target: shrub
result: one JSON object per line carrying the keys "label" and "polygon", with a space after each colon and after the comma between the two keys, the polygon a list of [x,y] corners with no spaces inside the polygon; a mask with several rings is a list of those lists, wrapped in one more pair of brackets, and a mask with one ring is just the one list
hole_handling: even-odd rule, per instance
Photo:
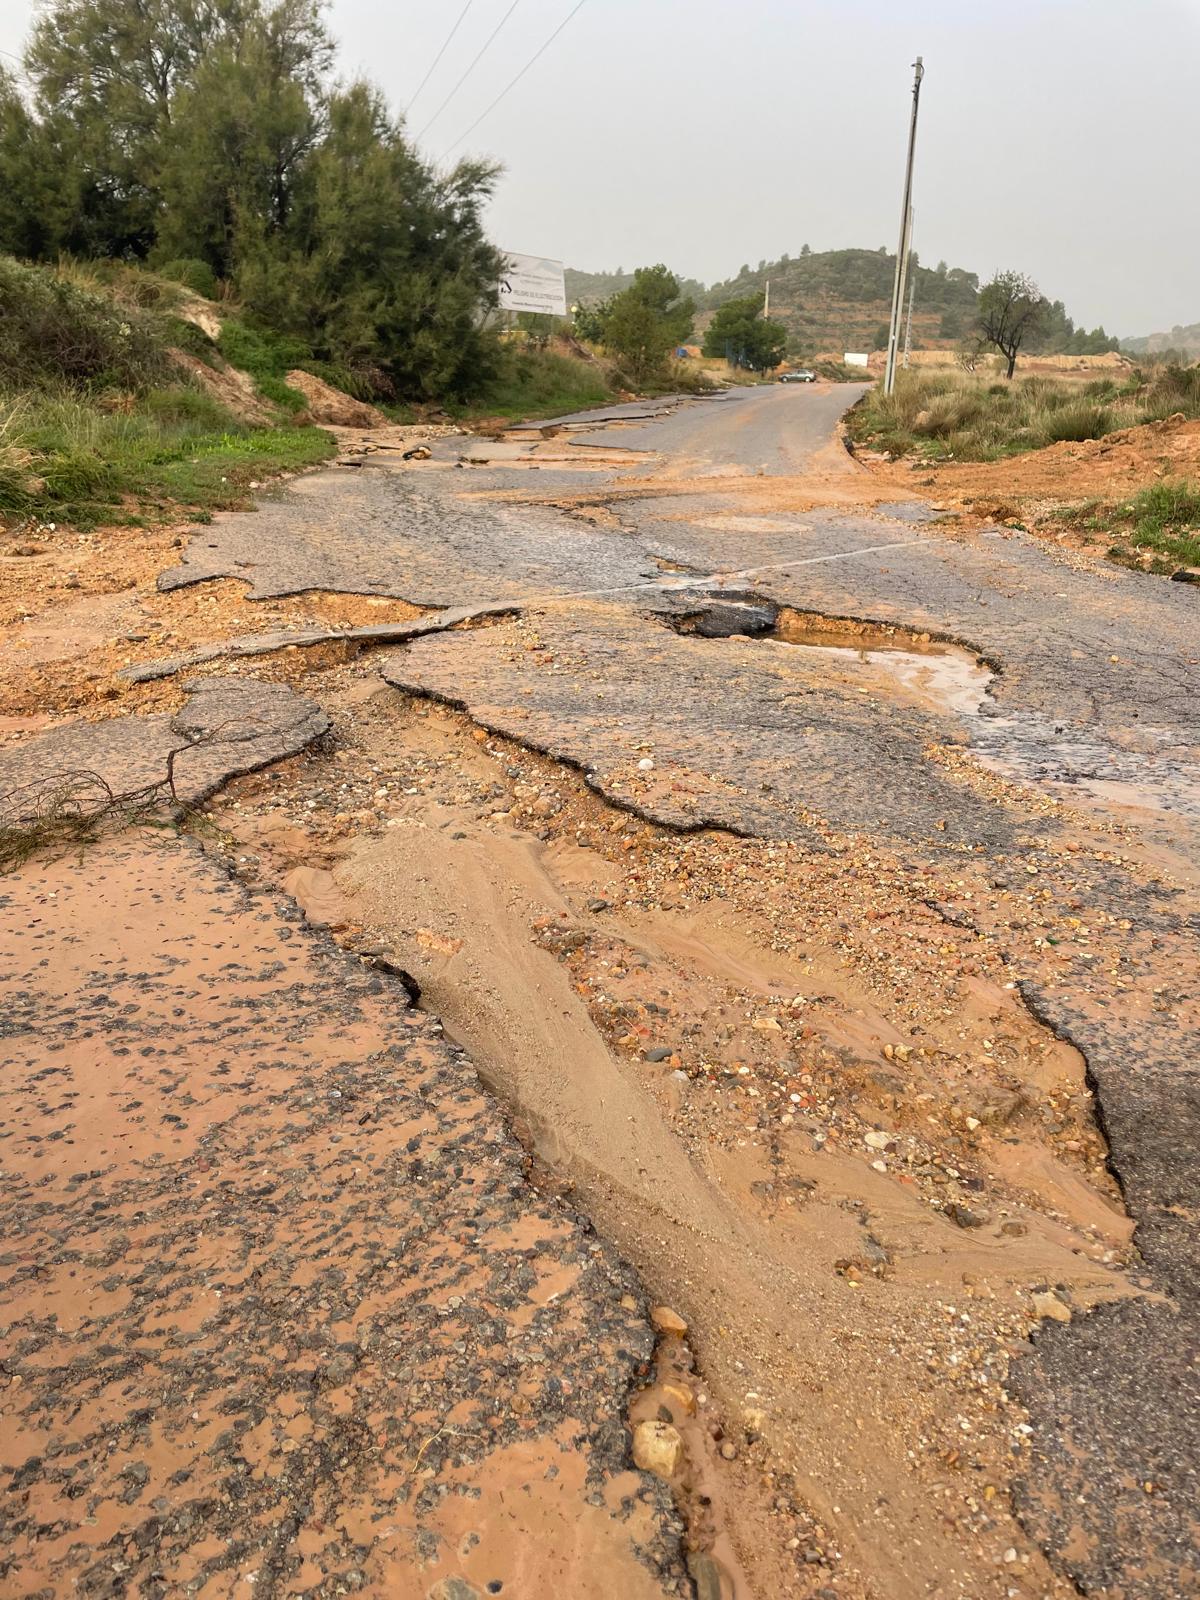
{"label": "shrub", "polygon": [[1042,430],[1047,442],[1083,441],[1100,437],[1111,429],[1111,413],[1109,409],[1092,401],[1081,400],[1058,405],[1051,409]]}
{"label": "shrub", "polygon": [[597,364],[557,351],[506,344],[500,347],[498,371],[493,379],[480,394],[472,409],[479,412],[518,419],[559,414],[603,404],[612,394],[603,371]]}
{"label": "shrub", "polygon": [[1179,413],[1200,417],[1200,368],[1174,368],[1117,380],[1107,377],[1082,383],[1069,379],[1035,376],[1000,384],[962,373],[901,372],[893,396],[885,396],[877,386],[849,415],[849,429],[856,440],[901,455],[919,447],[930,456],[951,454],[962,459],[988,460],[1062,441],[1082,441]]}
{"label": "shrub", "polygon": [[194,293],[210,300],[215,300],[218,295],[218,283],[210,265],[203,260],[192,258],[182,258],[167,262],[158,269],[160,276],[180,284]]}
{"label": "shrub", "polygon": [[286,372],[311,362],[312,354],[311,347],[297,337],[279,334],[264,326],[251,324],[236,318],[226,318],[217,344],[221,355],[232,365],[249,373],[261,384],[263,379],[282,378]]}
{"label": "shrub", "polygon": [[0,257],[0,383],[11,389],[30,389],[65,383],[95,389],[114,387],[139,392],[162,381],[171,371],[166,349],[154,322],[132,307],[117,306],[111,299],[91,292],[62,276],[19,263],[10,257]]}

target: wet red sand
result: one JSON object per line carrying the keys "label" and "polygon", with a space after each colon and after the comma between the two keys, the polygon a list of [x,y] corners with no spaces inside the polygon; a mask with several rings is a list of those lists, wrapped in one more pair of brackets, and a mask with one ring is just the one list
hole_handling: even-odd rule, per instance
{"label": "wet red sand", "polygon": [[189,843],[136,834],[73,857],[30,865],[0,891],[7,937],[0,958],[6,1067],[0,1086],[4,1253],[0,1254],[0,1592],[8,1596],[377,1594],[467,1600],[476,1595],[648,1597],[686,1592],[675,1513],[658,1481],[627,1469],[627,1393],[646,1372],[653,1342],[634,1278],[563,1205],[528,1188],[521,1154],[467,1064],[389,978],[336,950],[279,900],[240,889]]}

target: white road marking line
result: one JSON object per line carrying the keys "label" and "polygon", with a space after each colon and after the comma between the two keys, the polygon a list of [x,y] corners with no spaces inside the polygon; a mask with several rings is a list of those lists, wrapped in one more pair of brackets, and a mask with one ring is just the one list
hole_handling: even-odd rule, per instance
{"label": "white road marking line", "polygon": [[695,588],[727,583],[733,580],[749,578],[758,574],[931,544],[936,542],[928,537],[903,541],[892,541],[884,544],[818,556],[799,558],[788,561],[705,575],[665,574],[658,578],[625,585],[568,592],[557,591],[541,595],[515,597],[504,602],[515,607],[541,605],[562,601],[632,592],[649,589],[666,590]]}

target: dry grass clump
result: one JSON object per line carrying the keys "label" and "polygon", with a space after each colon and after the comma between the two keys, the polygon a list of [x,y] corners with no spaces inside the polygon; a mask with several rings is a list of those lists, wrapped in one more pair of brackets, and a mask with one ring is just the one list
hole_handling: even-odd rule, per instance
{"label": "dry grass clump", "polygon": [[866,396],[849,418],[853,438],[897,456],[917,452],[930,459],[991,460],[1064,441],[1082,441],[1178,414],[1200,417],[1200,368],[1161,367],[1135,371],[1125,378],[1100,378],[1085,382],[1037,376],[1005,382],[965,373],[908,371],[900,374],[893,395],[885,396],[879,386]]}

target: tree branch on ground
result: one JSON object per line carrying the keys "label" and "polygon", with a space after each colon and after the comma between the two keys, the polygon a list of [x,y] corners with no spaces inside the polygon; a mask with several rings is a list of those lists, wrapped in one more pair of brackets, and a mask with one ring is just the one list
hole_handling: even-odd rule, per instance
{"label": "tree branch on ground", "polygon": [[124,827],[164,820],[164,808],[169,806],[166,816],[177,819],[189,812],[193,803],[180,798],[176,769],[178,758],[189,751],[248,742],[272,731],[270,725],[257,719],[242,719],[210,729],[203,736],[182,742],[168,751],[163,776],[142,785],[118,792],[102,774],[89,768],[53,772],[0,796],[0,876],[9,873],[41,851],[94,842],[102,826],[109,823]]}

